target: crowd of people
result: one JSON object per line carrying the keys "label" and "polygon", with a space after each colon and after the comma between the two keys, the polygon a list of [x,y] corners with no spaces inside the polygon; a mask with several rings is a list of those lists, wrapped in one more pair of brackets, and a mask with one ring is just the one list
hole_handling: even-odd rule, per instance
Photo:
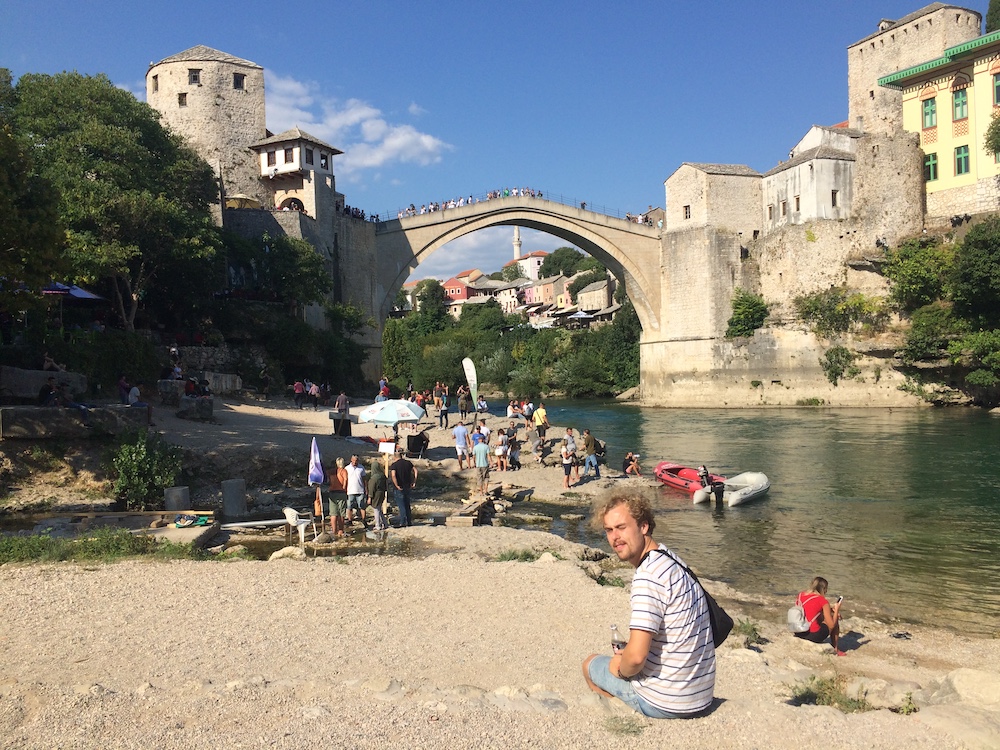
{"label": "crowd of people", "polygon": [[[430,202],[422,205],[418,208],[412,203],[397,213],[397,218],[409,217],[458,208],[479,203],[481,199],[471,194],[438,202]],[[483,199],[485,201],[507,197],[543,197],[542,192],[534,189],[525,187],[519,188],[508,188],[510,187],[487,192]]]}
{"label": "crowd of people", "polygon": [[[322,494],[318,490],[314,507],[314,515],[329,525],[331,535],[339,538],[345,536],[348,528],[354,525],[357,512],[357,522],[366,530],[382,531],[389,528],[392,508],[395,508],[396,522],[393,526],[399,528],[412,525],[411,493],[417,482],[418,470],[407,458],[404,450],[399,448],[387,471],[381,456],[372,457],[367,470],[358,454],[352,454],[347,463],[342,456],[336,459],[335,466],[327,472],[328,488],[328,506],[324,508]],[[393,504],[389,500],[389,486],[393,491]]]}

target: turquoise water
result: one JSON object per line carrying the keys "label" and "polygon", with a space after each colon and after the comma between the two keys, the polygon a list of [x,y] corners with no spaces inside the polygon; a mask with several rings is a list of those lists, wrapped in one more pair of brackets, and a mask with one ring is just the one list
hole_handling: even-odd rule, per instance
{"label": "turquoise water", "polygon": [[[832,593],[843,594],[855,611],[955,627],[962,632],[992,634],[999,628],[1000,595],[1000,418],[972,409],[895,409],[673,410],[591,402],[548,402],[551,423],[589,429],[600,439],[608,440],[609,462],[618,467],[626,449],[640,452],[644,473],[651,474],[658,460],[672,460],[727,475],[749,470],[762,471],[771,479],[772,490],[764,500],[734,509],[692,505],[687,495],[664,487],[658,496],[656,537],[680,552],[700,572],[748,593],[776,596],[794,595],[817,574],[828,578]],[[596,544],[605,544],[580,525],[557,530]]]}

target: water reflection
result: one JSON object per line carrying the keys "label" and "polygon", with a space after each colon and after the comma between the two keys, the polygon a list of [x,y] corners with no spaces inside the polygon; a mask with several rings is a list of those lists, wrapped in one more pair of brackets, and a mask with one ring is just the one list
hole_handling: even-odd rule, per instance
{"label": "water reflection", "polygon": [[[672,410],[580,402],[549,402],[547,406],[552,423],[590,429],[609,444],[609,463],[618,467],[625,450],[639,450],[645,471],[666,458],[690,465],[706,464],[712,471],[727,474],[756,469],[769,475],[773,487],[765,500],[732,509],[691,505],[687,496],[664,488],[657,507],[660,535],[708,577],[724,580],[749,593],[787,596],[803,588],[814,575],[823,575],[855,606],[876,608],[891,616],[949,624],[966,631],[992,633],[1000,607],[1000,468],[997,449],[1000,420],[978,410],[898,409]],[[588,543],[601,544],[601,538],[589,535]]]}

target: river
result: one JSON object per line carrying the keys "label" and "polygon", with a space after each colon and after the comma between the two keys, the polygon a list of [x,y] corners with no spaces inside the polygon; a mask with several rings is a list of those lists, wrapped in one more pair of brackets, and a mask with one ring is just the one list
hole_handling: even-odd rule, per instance
{"label": "river", "polygon": [[[950,627],[968,634],[992,635],[997,632],[1000,604],[1000,418],[976,409],[807,409],[718,410],[663,409],[584,401],[549,401],[547,407],[551,423],[590,429],[596,437],[608,441],[608,461],[618,468],[626,449],[640,452],[644,473],[650,474],[659,460],[671,460],[693,466],[705,463],[712,472],[730,475],[747,470],[764,471],[772,483],[767,498],[735,509],[693,505],[685,494],[664,487],[657,495],[657,539],[676,549],[697,571],[746,593],[791,598],[817,574],[829,579],[831,594],[844,594],[846,611]],[[606,543],[577,523],[552,530],[607,549]]]}

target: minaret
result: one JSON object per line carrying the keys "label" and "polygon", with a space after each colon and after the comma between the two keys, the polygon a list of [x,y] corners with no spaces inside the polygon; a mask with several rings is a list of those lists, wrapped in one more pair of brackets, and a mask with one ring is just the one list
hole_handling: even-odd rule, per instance
{"label": "minaret", "polygon": [[519,232],[519,227],[515,225],[514,230],[513,246],[514,250],[514,260],[518,260],[521,256],[521,242]]}

